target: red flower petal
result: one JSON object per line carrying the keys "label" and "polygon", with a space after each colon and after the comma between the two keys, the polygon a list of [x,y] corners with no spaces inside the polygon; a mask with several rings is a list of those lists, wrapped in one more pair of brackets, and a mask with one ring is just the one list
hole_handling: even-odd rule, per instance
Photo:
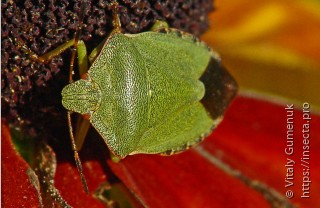
{"label": "red flower petal", "polygon": [[1,169],[1,181],[2,185],[1,192],[2,198],[1,207],[40,207],[38,196],[36,189],[32,184],[27,173],[28,169],[30,168],[23,158],[18,154],[14,148],[11,138],[10,130],[2,120],[1,145],[2,156]]}
{"label": "red flower petal", "polygon": [[103,183],[103,182],[107,181],[106,176],[98,161],[92,161],[83,163],[84,172],[88,185],[90,193],[86,194],[82,185],[79,173],[74,165],[72,165],[73,161],[69,161],[71,162],[58,163],[56,175],[55,180],[55,187],[60,191],[61,195],[71,206],[76,207],[84,207],[97,208],[101,207],[102,208],[106,206],[103,203],[93,197],[94,191],[98,188],[99,184]]}
{"label": "red flower petal", "polygon": [[[284,154],[287,143],[287,120],[285,106],[275,104],[260,100],[242,97],[238,97],[232,104],[225,116],[224,120],[210,138],[206,139],[202,145],[207,150],[216,155],[218,151],[225,162],[240,170],[246,175],[253,179],[257,179],[278,190],[281,194],[285,195],[286,191],[292,190],[294,194],[293,201],[303,207],[313,207],[320,206],[320,198],[316,196],[320,191],[320,175],[319,166],[316,165],[320,158],[320,141],[320,128],[316,128],[320,125],[320,116],[315,114],[311,113],[310,142],[310,167],[309,169],[311,182],[310,193],[310,198],[301,198],[302,193],[303,167],[301,164],[302,150],[302,124],[308,121],[303,119],[302,107],[303,103],[294,106],[294,156]],[[285,179],[287,172],[286,164],[287,158],[295,160],[294,171],[294,186],[285,188]]]}
{"label": "red flower petal", "polygon": [[240,181],[225,174],[199,155],[194,151],[188,151],[181,154],[169,157],[142,155],[135,156],[126,158],[118,164],[110,163],[114,171],[147,207],[270,207],[262,196],[246,186]]}

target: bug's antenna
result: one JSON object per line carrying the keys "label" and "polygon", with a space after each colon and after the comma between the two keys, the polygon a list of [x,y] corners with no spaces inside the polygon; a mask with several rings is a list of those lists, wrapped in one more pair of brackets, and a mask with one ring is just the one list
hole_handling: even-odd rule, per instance
{"label": "bug's antenna", "polygon": [[73,130],[71,122],[71,113],[69,110],[67,114],[68,118],[69,132],[71,140],[72,146],[72,148],[74,152],[74,156],[77,168],[80,174],[81,180],[82,182],[86,193],[89,193],[88,187],[84,176],[82,167],[81,163],[77,150],[73,134]]}
{"label": "bug's antenna", "polygon": [[[79,21],[77,29],[75,33],[74,41],[71,58],[70,65],[69,79],[69,83],[73,82],[72,74],[74,69],[74,61],[76,57],[78,43],[80,39],[82,26],[84,17],[85,10],[86,0],[81,1],[81,5],[79,17]],[[73,113],[69,111],[67,112],[68,120],[69,132],[72,145],[72,148],[74,152],[74,156],[77,168],[81,178],[82,183],[84,187],[85,192],[88,194],[89,192],[87,184],[84,176],[82,167],[80,159],[77,150],[74,137],[73,134],[73,130],[71,120],[71,113]]]}

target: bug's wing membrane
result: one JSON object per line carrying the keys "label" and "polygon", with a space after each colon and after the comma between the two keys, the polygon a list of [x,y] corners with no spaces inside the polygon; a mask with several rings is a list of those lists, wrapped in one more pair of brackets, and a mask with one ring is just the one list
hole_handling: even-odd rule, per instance
{"label": "bug's wing membrane", "polygon": [[147,79],[151,93],[149,100],[148,129],[139,141],[135,149],[131,154],[140,153],[159,153],[167,151],[175,152],[180,150],[195,143],[203,136],[205,132],[209,132],[213,125],[213,121],[199,101],[203,98],[205,91],[203,83],[198,80],[205,70],[212,55],[207,46],[190,35],[182,33],[179,31],[169,29],[163,33],[149,32],[126,36],[132,38],[132,42],[135,46],[145,61],[147,69]]}

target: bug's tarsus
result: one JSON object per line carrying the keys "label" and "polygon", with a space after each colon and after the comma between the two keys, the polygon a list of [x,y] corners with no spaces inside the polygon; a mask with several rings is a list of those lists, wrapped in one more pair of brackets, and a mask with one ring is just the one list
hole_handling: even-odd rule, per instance
{"label": "bug's tarsus", "polygon": [[[45,63],[47,62],[36,54],[24,44],[19,41],[15,39],[15,41],[14,45],[18,46],[16,47],[22,50],[20,51],[22,51],[28,55],[29,55],[29,58],[34,61],[41,63]],[[10,41],[13,43],[13,41],[10,37],[9,40]]]}
{"label": "bug's tarsus", "polygon": [[19,49],[29,56],[29,57],[32,61],[40,63],[45,64],[49,63],[54,57],[56,57],[69,48],[74,45],[74,39],[72,39],[59,46],[53,50],[50,51],[40,56],[35,53],[29,48],[28,48],[26,44],[21,42],[21,41],[14,39],[14,41],[10,38],[8,39]]}
{"label": "bug's tarsus", "polygon": [[80,159],[78,154],[77,149],[74,138],[73,133],[73,131],[71,121],[71,113],[69,110],[67,114],[68,118],[69,132],[72,146],[73,152],[74,150],[74,156],[77,168],[80,174],[81,180],[83,184],[85,191],[88,195],[89,191],[89,190],[84,176],[82,167]]}

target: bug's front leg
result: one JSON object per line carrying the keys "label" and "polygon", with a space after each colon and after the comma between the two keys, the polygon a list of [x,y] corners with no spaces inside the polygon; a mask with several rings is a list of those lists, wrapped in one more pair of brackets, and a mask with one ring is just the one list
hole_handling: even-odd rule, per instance
{"label": "bug's front leg", "polygon": [[32,60],[38,62],[43,63],[47,63],[57,56],[64,52],[66,50],[74,45],[74,39],[72,39],[62,44],[56,48],[42,55],[40,55],[36,54],[32,51],[25,45],[19,42],[15,44],[22,50],[22,51],[29,55]]}
{"label": "bug's front leg", "polygon": [[107,38],[103,40],[97,47],[93,49],[88,58],[88,59],[90,63],[91,64],[92,64],[100,53],[100,51],[101,51],[103,47],[105,42],[106,42]]}

